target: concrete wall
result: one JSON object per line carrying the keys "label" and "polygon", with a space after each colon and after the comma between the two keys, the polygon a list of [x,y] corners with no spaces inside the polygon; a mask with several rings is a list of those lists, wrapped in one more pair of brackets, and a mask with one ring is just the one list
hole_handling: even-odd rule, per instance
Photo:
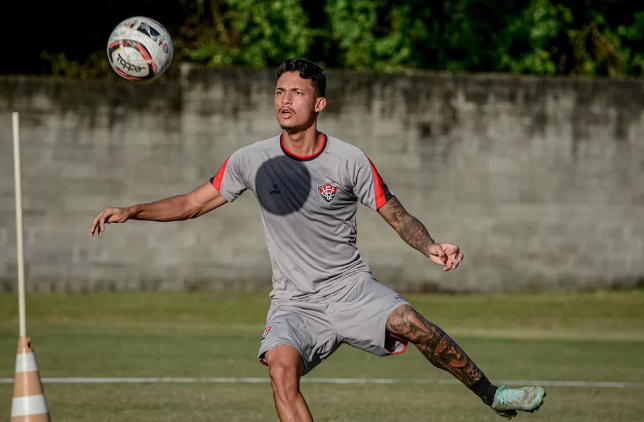
{"label": "concrete wall", "polygon": [[[405,291],[505,291],[556,288],[590,288],[644,284],[644,83],[640,81],[575,80],[489,75],[461,75],[426,73],[399,75],[329,72],[328,107],[321,117],[320,128],[365,150],[406,208],[422,220],[436,239],[460,244],[466,256],[460,269],[446,274],[400,240],[378,215],[362,207],[359,217],[359,246],[379,280]],[[15,221],[10,111],[21,111],[21,123],[26,269],[29,291],[71,291],[223,288],[266,289],[270,287],[270,268],[255,197],[248,191],[241,199],[197,220],[178,223],[131,222],[120,226],[110,226],[103,240],[87,236],[92,219],[104,206],[124,206],[187,192],[207,180],[236,148],[278,134],[272,107],[273,72],[218,70],[183,68],[182,80],[141,84],[0,78],[0,290],[14,290],[16,277]]]}

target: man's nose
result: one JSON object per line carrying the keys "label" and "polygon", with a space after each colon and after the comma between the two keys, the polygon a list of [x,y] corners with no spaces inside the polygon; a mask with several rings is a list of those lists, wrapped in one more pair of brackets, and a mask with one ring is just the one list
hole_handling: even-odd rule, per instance
{"label": "man's nose", "polygon": [[285,92],[283,96],[282,97],[282,104],[291,104],[292,102],[292,96],[293,94],[289,92]]}

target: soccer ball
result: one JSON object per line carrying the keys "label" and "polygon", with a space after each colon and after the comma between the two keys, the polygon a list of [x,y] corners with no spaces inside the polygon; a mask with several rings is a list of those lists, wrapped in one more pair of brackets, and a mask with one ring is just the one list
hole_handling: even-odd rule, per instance
{"label": "soccer ball", "polygon": [[110,64],[119,75],[129,80],[138,81],[149,81],[162,75],[170,65],[174,49],[171,37],[167,30],[155,20],[144,17],[132,17],[118,24],[109,37],[107,51]]}

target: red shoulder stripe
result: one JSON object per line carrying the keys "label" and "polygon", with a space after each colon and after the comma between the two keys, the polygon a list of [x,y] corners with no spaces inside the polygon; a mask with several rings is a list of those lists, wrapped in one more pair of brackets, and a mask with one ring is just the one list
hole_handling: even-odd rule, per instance
{"label": "red shoulder stripe", "polygon": [[376,168],[372,161],[371,161],[367,155],[373,174],[374,180],[375,190],[376,210],[377,210],[386,204],[387,200],[383,181]]}
{"label": "red shoulder stripe", "polygon": [[227,164],[230,158],[230,156],[223,164],[217,173],[212,180],[212,184],[220,193],[221,191],[221,184],[226,170]]}

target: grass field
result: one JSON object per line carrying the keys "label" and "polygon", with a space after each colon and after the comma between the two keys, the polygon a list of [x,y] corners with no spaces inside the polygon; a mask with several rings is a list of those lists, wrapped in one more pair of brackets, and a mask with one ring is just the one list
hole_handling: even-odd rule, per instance
{"label": "grass field", "polygon": [[[231,293],[164,293],[62,296],[33,295],[28,297],[28,331],[33,340],[42,378],[95,377],[268,377],[267,369],[255,360],[269,302],[266,295]],[[555,293],[528,295],[465,296],[419,295],[406,298],[424,314],[451,334],[492,380],[534,380],[644,383],[644,290],[583,293]],[[399,384],[377,385],[304,383],[302,388],[317,421],[502,421],[462,385],[413,384],[425,380],[449,380],[451,376],[430,366],[414,348],[400,356],[381,358],[345,346],[305,378],[383,378],[400,380]],[[45,384],[45,390],[53,421],[120,421],[242,421],[246,422],[277,421],[268,383],[249,384],[181,383],[115,383],[111,384]],[[523,414],[516,420],[557,422],[644,421],[644,387],[620,388],[576,387],[547,387],[548,396],[542,409],[533,415]],[[13,378],[17,340],[17,301],[14,295],[0,295],[0,378]],[[0,418],[8,419],[13,385],[0,382]]]}

